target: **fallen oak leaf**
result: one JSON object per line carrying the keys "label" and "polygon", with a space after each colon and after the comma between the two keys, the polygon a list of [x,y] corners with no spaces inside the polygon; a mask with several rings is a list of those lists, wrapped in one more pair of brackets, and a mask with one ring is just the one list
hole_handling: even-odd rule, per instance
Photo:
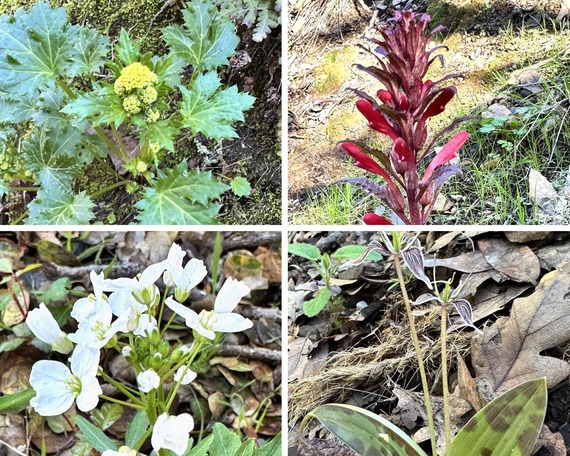
{"label": "fallen oak leaf", "polygon": [[471,346],[472,362],[478,380],[485,379],[498,394],[525,381],[546,376],[548,387],[553,387],[570,375],[570,365],[565,361],[550,356],[540,355],[543,351],[557,346],[570,340],[570,270],[552,272],[545,275],[533,294],[527,297],[516,299],[513,304],[510,317],[501,318],[492,326],[485,328],[483,335],[474,337]]}

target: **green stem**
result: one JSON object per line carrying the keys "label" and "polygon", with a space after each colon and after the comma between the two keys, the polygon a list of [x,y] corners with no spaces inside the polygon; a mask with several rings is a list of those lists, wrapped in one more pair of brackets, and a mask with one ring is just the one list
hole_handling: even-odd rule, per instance
{"label": "green stem", "polygon": [[413,317],[410,303],[405,284],[400,262],[400,254],[397,253],[393,255],[394,263],[403,297],[409,322],[416,355],[418,362],[423,391],[425,399],[426,411],[430,433],[431,446],[433,456],[437,456],[437,452],[434,421],[427,378],[425,371],[421,349]]}
{"label": "green stem", "polygon": [[446,449],[451,443],[450,413],[449,408],[449,390],[447,366],[446,337],[447,309],[446,303],[442,303],[441,320],[441,349],[442,351],[441,356],[442,372],[443,394],[444,419],[445,441],[443,454],[446,454]]}
{"label": "green stem", "polygon": [[118,145],[121,155],[118,156],[124,161],[127,162],[130,160],[129,157],[126,147],[119,134],[115,125],[111,124],[111,128],[116,142]]}
{"label": "green stem", "polygon": [[146,410],[144,406],[131,403],[117,399],[104,395],[100,395],[99,397],[104,399],[110,402],[114,402],[115,403],[133,408],[144,410]]}
{"label": "green stem", "polygon": [[[160,327],[162,320],[164,308],[165,304],[164,303],[167,295],[169,291],[170,287],[166,286],[166,288],[161,298],[159,313],[159,316],[157,322],[158,327],[161,337],[163,333],[162,331],[160,331]],[[173,314],[174,316],[174,311]]]}
{"label": "green stem", "polygon": [[104,380],[108,381],[110,383],[114,386],[126,396],[130,398],[132,400],[140,407],[142,407],[142,404],[140,398],[135,397],[130,391],[128,391],[126,387],[119,382],[115,380],[103,371],[101,370],[98,372],[100,372]]}
{"label": "green stem", "polygon": [[16,191],[25,191],[36,192],[42,187],[34,186],[11,186],[11,190]]}
{"label": "green stem", "polygon": [[[177,315],[173,312],[171,316],[162,330],[160,334],[162,338],[162,336],[170,326],[176,316]],[[162,315],[161,316],[162,318]]]}
{"label": "green stem", "polygon": [[91,195],[92,199],[96,199],[96,198],[113,189],[121,186],[126,185],[133,181],[123,180],[122,181],[116,182],[95,192]]}
{"label": "green stem", "polygon": [[13,225],[17,225],[28,215],[28,211],[25,211],[25,212],[15,219],[11,224]]}
{"label": "green stem", "polygon": [[134,445],[132,449],[137,450],[141,449],[140,448],[148,438],[151,435],[153,428],[152,424],[146,431],[136,444]]}
{"label": "green stem", "polygon": [[[166,410],[169,410],[173,402],[177,392],[180,387],[181,383],[176,381],[174,386],[169,393],[166,406]],[[189,369],[198,354],[204,343],[201,339],[197,344],[190,358],[186,364]]]}

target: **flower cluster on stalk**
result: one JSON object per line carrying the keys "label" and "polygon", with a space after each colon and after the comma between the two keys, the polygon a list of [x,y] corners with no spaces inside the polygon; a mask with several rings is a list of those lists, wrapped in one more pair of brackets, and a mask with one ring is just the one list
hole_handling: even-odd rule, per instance
{"label": "flower cluster on stalk", "polygon": [[[217,295],[213,310],[197,313],[181,304],[189,297],[191,290],[205,279],[207,272],[202,260],[191,259],[183,266],[182,261],[186,254],[177,244],[173,244],[165,260],[149,266],[135,278],[105,279],[103,273],[90,272],[93,293],[75,302],[70,315],[78,322],[76,332],[69,334],[64,333],[47,307],[42,303],[28,314],[26,323],[34,335],[53,349],[63,354],[70,354],[70,368],[66,363],[49,360],[37,361],[32,368],[29,382],[37,395],[29,402],[41,416],[55,416],[66,412],[75,402],[81,412],[88,412],[96,407],[103,392],[97,378],[98,373],[113,381],[99,369],[100,351],[104,347],[117,349],[135,370],[139,395],[152,394],[166,383],[174,382],[176,392],[178,386],[190,384],[198,375],[189,368],[201,347],[213,340],[218,332],[240,332],[253,326],[250,320],[232,312],[240,301],[251,290],[242,282],[228,277]],[[184,413],[178,416],[170,416],[167,412],[172,400],[156,413],[151,442],[154,450],[169,449],[180,455],[186,451],[189,434],[194,425],[192,417]],[[185,319],[186,323],[194,332],[195,340],[193,346],[179,345],[172,349],[169,342],[162,340],[159,323],[155,316],[165,303],[172,310]],[[161,276],[168,290],[173,288],[174,298],[162,296],[156,283]],[[115,453],[130,454],[131,449],[124,448]],[[139,406],[151,403],[145,399]]]}
{"label": "flower cluster on stalk", "polygon": [[339,146],[354,159],[357,166],[382,177],[386,183],[382,186],[367,178],[355,178],[345,179],[377,197],[392,211],[391,217],[383,217],[375,213],[368,213],[363,217],[366,224],[425,224],[433,209],[439,190],[446,179],[461,172],[459,167],[447,163],[457,156],[457,152],[469,136],[467,132],[460,131],[453,136],[430,161],[421,177],[420,172],[424,162],[442,136],[455,128],[464,118],[457,119],[428,139],[427,120],[441,113],[456,93],[455,85],[444,87],[443,82],[461,75],[450,74],[437,81],[423,80],[430,66],[436,60],[444,61],[441,55],[434,52],[446,47],[442,45],[427,49],[432,36],[443,27],[437,27],[429,33],[426,28],[430,18],[428,14],[420,14],[409,11],[395,11],[394,16],[378,30],[380,37],[369,40],[375,48],[375,52],[365,48],[376,57],[378,66],[356,66],[382,83],[385,88],[378,91],[375,98],[360,90],[353,90],[361,98],[355,105],[367,120],[370,128],[390,138],[392,146],[388,154],[368,148],[364,145],[346,141]]}
{"label": "flower cluster on stalk", "polygon": [[[131,115],[140,113],[144,109],[151,106],[157,99],[158,95],[155,85],[158,83],[158,76],[146,66],[139,62],[134,62],[121,70],[120,76],[116,80],[114,84],[114,92],[122,98],[122,102],[123,108],[127,114]],[[146,118],[149,123],[156,122],[160,116],[159,112],[149,109]]]}

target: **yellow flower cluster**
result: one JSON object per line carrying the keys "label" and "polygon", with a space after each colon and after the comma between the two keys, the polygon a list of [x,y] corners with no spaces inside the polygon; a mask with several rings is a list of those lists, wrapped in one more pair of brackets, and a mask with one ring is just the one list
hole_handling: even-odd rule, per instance
{"label": "yellow flower cluster", "polygon": [[122,69],[119,78],[115,81],[114,88],[115,93],[120,96],[124,95],[135,89],[142,89],[158,82],[157,75],[146,66],[138,62],[136,62]]}
{"label": "yellow flower cluster", "polygon": [[140,98],[142,102],[148,105],[149,104],[153,103],[157,98],[157,92],[155,88],[151,86],[147,86],[140,91]]}
{"label": "yellow flower cluster", "polygon": [[126,112],[130,114],[136,114],[140,112],[141,110],[140,102],[136,95],[130,95],[123,99],[123,107],[125,111]]}
{"label": "yellow flower cluster", "polygon": [[159,111],[155,111],[151,109],[150,109],[147,114],[147,120],[149,123],[153,123],[157,121],[160,117],[160,113]]}
{"label": "yellow flower cluster", "polygon": [[149,148],[152,154],[153,153],[155,155],[159,152],[160,148],[160,147],[159,143],[150,143]]}

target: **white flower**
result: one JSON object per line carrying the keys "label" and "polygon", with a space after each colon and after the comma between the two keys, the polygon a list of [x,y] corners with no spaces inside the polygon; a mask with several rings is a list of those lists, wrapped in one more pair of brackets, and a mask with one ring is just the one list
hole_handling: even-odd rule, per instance
{"label": "white flower", "polygon": [[121,351],[122,355],[126,358],[126,357],[130,356],[131,352],[132,352],[132,348],[129,346],[127,345],[123,347]]}
{"label": "white flower", "polygon": [[181,366],[177,371],[174,376],[174,381],[179,382],[183,385],[186,385],[190,383],[197,377],[197,373],[196,373],[191,370],[186,366]]}
{"label": "white flower", "polygon": [[71,371],[64,363],[48,360],[40,360],[33,365],[30,377],[30,384],[36,392],[36,396],[29,403],[36,409],[37,413],[43,416],[54,416],[62,414],[70,408],[76,399],[78,409],[84,412],[94,409],[97,405],[102,391],[96,377],[99,359],[99,351],[83,346],[77,346],[71,357]]}
{"label": "white flower", "polygon": [[137,455],[137,451],[127,446],[121,446],[118,451],[110,450],[105,450],[102,454],[102,456],[135,456]]}
{"label": "white flower", "polygon": [[137,382],[139,386],[139,390],[145,393],[147,393],[152,390],[158,388],[160,382],[160,378],[156,372],[152,369],[148,369],[148,370],[141,372],[137,375]]}
{"label": "white flower", "polygon": [[89,301],[80,301],[75,302],[71,315],[78,320],[79,324],[76,332],[68,336],[70,340],[79,345],[85,345],[97,349],[104,347],[107,343],[117,332],[118,328],[111,325],[112,317],[112,311],[108,302],[102,300],[97,302],[97,305],[90,304]]}
{"label": "white flower", "polygon": [[26,319],[26,323],[29,328],[36,337],[47,344],[51,345],[53,350],[63,354],[69,354],[73,349],[73,345],[67,337],[66,333],[61,330],[57,322],[45,304],[42,302],[37,309],[35,309],[29,312]]}
{"label": "white flower", "polygon": [[181,456],[186,451],[190,432],[194,426],[194,420],[190,414],[184,413],[177,416],[170,416],[166,413],[162,413],[158,418],[154,425],[151,440],[152,447],[156,451],[163,449],[168,449]]}
{"label": "white flower", "polygon": [[145,335],[147,331],[149,332],[157,326],[156,319],[147,313],[148,307],[138,302],[129,292],[114,292],[109,297],[109,304],[113,314],[119,317],[113,324],[113,328],[117,331],[127,333],[132,332],[136,335]]}
{"label": "white flower", "polygon": [[228,278],[220,290],[216,298],[213,311],[202,310],[199,314],[175,301],[172,297],[167,298],[165,303],[168,307],[186,320],[186,325],[195,330],[202,336],[212,340],[215,338],[215,332],[239,332],[250,328],[254,325],[250,320],[232,312],[238,304],[242,297],[246,295],[250,290],[242,281],[238,281],[232,278]]}

